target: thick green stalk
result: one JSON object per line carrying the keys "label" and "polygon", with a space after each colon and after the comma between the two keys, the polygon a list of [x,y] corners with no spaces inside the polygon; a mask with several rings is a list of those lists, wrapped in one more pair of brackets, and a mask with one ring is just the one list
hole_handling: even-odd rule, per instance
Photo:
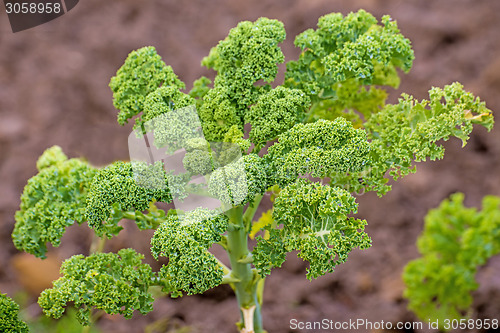
{"label": "thick green stalk", "polygon": [[94,311],[91,313],[90,322],[88,326],[82,326],[82,333],[90,333],[94,324],[101,316],[105,314],[105,311],[101,310],[97,310],[99,311]]}
{"label": "thick green stalk", "polygon": [[[227,250],[231,264],[232,274],[239,282],[234,283],[234,288],[241,313],[243,328],[242,332],[248,332],[263,333],[265,332],[262,327],[261,308],[257,294],[259,277],[248,262],[241,262],[242,259],[247,258],[249,254],[248,245],[248,237],[243,218],[243,206],[237,206],[227,211],[226,214],[229,218],[228,239]],[[253,317],[253,323],[248,320]]]}
{"label": "thick green stalk", "polygon": [[[96,234],[94,232],[90,248],[90,254],[98,253],[102,253],[107,240],[108,239],[104,236],[100,237]],[[101,316],[103,312],[101,311],[96,312],[92,309],[91,314],[90,322],[88,326],[82,326],[82,333],[89,333],[91,330],[91,328],[97,320]]]}
{"label": "thick green stalk", "polygon": [[102,253],[104,249],[105,244],[107,240],[107,238],[103,236],[104,237],[100,237],[96,235],[98,234],[94,234],[90,248],[90,252],[91,254],[98,253]]}
{"label": "thick green stalk", "polygon": [[257,194],[251,202],[246,210],[243,215],[243,222],[245,227],[248,232],[251,228],[252,221],[255,214],[263,197],[263,195],[261,194]]}

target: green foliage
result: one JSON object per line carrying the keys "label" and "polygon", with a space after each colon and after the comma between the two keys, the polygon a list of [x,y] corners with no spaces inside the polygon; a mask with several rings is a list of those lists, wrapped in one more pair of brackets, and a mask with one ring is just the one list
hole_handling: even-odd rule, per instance
{"label": "green foliage", "polygon": [[[119,212],[133,209],[140,211],[146,210],[150,205],[151,201],[170,202],[172,199],[168,186],[167,177],[160,164],[148,166],[137,163],[133,167],[131,163],[127,163],[119,161],[114,163],[107,167],[98,171],[92,181],[87,198],[86,215],[89,224],[95,231],[98,235],[105,235],[109,238],[118,233],[122,229],[116,223],[120,220],[112,217]],[[152,179],[148,179],[148,171],[157,169],[153,174]]]}
{"label": "green foliage", "polygon": [[[265,276],[284,262],[287,253],[294,251],[309,264],[307,278],[312,279],[334,271],[354,248],[367,249],[372,243],[364,231],[366,221],[354,218],[358,206],[350,192],[366,190],[385,194],[390,188],[386,174],[396,179],[415,171],[414,162],[442,158],[444,150],[437,142],[455,135],[465,143],[475,123],[490,129],[493,123],[491,111],[458,83],[430,90],[430,100],[420,102],[405,94],[396,105],[385,105],[387,94],[382,86],[398,87],[398,69],[406,72],[412,67],[413,53],[409,40],[400,33],[396,23],[385,15],[380,25],[370,13],[361,10],[343,17],[340,13],[320,17],[317,30],[310,29],[297,36],[294,44],[303,50],[298,60],[287,62],[284,84],[274,84],[279,65],[285,59],[278,44],[286,38],[282,22],[265,18],[242,22],[203,59],[202,64],[217,71],[213,84],[206,76],[195,81],[189,94],[180,91],[186,87],[162,60],[153,47],[146,47],[131,53],[110,83],[121,126],[136,116],[134,128],[138,141],[147,133],[149,154],[159,162],[116,162],[97,171],[80,160],[68,160],[57,146],[46,152],[37,163],[40,172],[26,185],[13,236],[16,247],[44,257],[47,241],[57,246],[66,226],[87,220],[98,236],[109,238],[121,231],[120,220],[134,219],[139,228],[156,230],[150,244],[154,258],[167,257],[169,262],[156,273],[140,261],[143,257],[132,250],[72,257],[63,264],[63,277],[39,298],[41,306],[53,317],[61,317],[67,302],[73,302],[79,310],[79,321],[88,324],[91,307],[131,317],[133,310],[150,311],[152,298],[147,287],[154,285],[173,297],[201,293],[220,284],[230,284],[236,295],[242,315],[241,330],[263,333],[260,310]],[[190,194],[206,196],[208,201],[218,199],[223,207],[211,210],[200,207],[190,211],[158,209],[155,204],[187,199]],[[467,243],[467,258],[485,258],[498,249],[479,246],[495,233],[470,233],[454,241]],[[471,290],[474,269],[481,261],[466,265],[460,260],[462,266],[447,268],[440,279],[459,283],[458,289]],[[253,224],[254,217],[266,192],[272,192],[271,202],[275,205]],[[216,244],[227,251],[231,267],[226,267],[209,251]],[[168,159],[182,148],[186,151],[182,162],[185,170],[164,171],[163,159],[167,168],[174,169],[177,161]],[[429,262],[446,267],[443,256],[428,254]],[[249,248],[248,240],[262,230],[265,237],[257,236],[254,248]],[[471,300],[464,297],[457,306],[461,309]],[[255,319],[249,326],[248,317]]]}
{"label": "green foliage", "polygon": [[443,158],[444,148],[436,142],[440,140],[448,140],[450,136],[454,136],[462,140],[464,146],[475,123],[485,126],[489,131],[493,125],[493,118],[490,110],[486,108],[484,103],[470,93],[463,90],[463,86],[458,83],[445,86],[444,89],[432,88],[429,92],[430,100],[417,101],[412,97],[404,94],[397,104],[387,106],[368,120],[365,127],[371,140],[371,158],[373,162],[369,175],[365,176],[364,181],[369,190],[374,190],[383,195],[391,188],[385,184],[384,174],[388,172],[395,179],[416,171],[413,161],[419,162],[429,158],[433,160]]}
{"label": "green foliage", "polygon": [[238,129],[243,130],[243,123],[236,107],[230,99],[230,92],[228,88],[224,86],[218,86],[208,92],[205,96],[199,114],[202,124],[205,137],[208,141],[221,141],[225,134],[231,127],[236,126]]}
{"label": "green foliage", "polygon": [[190,96],[196,99],[196,104],[198,111],[203,103],[203,101],[202,100],[207,93],[210,89],[209,85],[211,84],[211,80],[206,77],[202,76],[202,77],[194,81],[193,86],[189,93]]}
{"label": "green foliage", "polygon": [[210,148],[209,144],[205,140],[201,139],[193,139],[188,142],[188,146],[186,149],[187,151],[183,160],[183,164],[186,170],[192,174],[197,175],[205,175],[213,171],[216,167],[216,163],[214,153]]}
{"label": "green foliage", "polygon": [[58,146],[53,146],[53,147],[46,149],[42,155],[39,158],[36,164],[38,171],[40,171],[43,169],[56,165],[61,162],[65,162],[68,158],[67,157],[62,150],[62,148]]}
{"label": "green foliage", "polygon": [[483,199],[481,212],[474,208],[467,208],[463,206],[464,194],[456,193],[448,200],[444,200],[438,208],[430,211],[426,217],[424,230],[418,241],[418,247],[422,257],[412,261],[405,267],[403,278],[406,285],[404,296],[409,299],[409,308],[413,311],[423,320],[439,320],[440,325],[444,323],[444,319],[461,319],[466,315],[472,303],[471,292],[477,289],[478,285],[474,279],[479,266],[484,265],[490,257],[500,253],[500,197],[487,196]]}
{"label": "green foliage", "polygon": [[236,126],[232,126],[225,134],[222,142],[234,144],[238,145],[241,149],[242,152],[246,152],[250,148],[251,144],[250,140],[242,138],[244,137],[244,133]]}
{"label": "green foliage", "polygon": [[[227,131],[235,124],[242,131],[244,117],[249,106],[257,102],[259,96],[270,90],[269,84],[262,85],[256,84],[261,80],[268,83],[274,82],[278,69],[277,64],[284,62],[284,57],[278,45],[285,37],[285,32],[282,22],[265,18],[261,18],[254,22],[247,21],[239,23],[237,27],[232,29],[226,39],[220,42],[216,47],[212,48],[209,55],[203,59],[202,64],[217,71],[217,75],[214,81],[214,87],[211,91],[195,94],[204,96],[200,112],[205,137],[209,141],[221,141]],[[207,84],[206,80],[198,82],[196,87],[201,87]]]}
{"label": "green foliage", "polygon": [[359,116],[353,113],[354,108],[366,117],[369,113],[378,111],[377,107],[383,105],[386,95],[382,90],[373,87],[367,90],[363,85],[387,85],[396,87],[400,84],[396,68],[400,68],[407,72],[411,68],[414,56],[411,48],[410,41],[400,34],[397,24],[387,16],[382,17],[382,26],[377,24],[376,18],[362,9],[355,13],[351,13],[345,17],[338,13],[327,14],[318,20],[318,30],[309,29],[297,36],[295,40],[295,45],[303,50],[298,61],[291,61],[287,63],[287,68],[285,86],[299,88],[311,97],[314,105],[309,119],[316,119],[324,114],[328,115],[326,119],[331,119],[342,114],[344,108],[348,108],[347,113],[348,117],[359,120]]}
{"label": "green foliage", "polygon": [[153,47],[144,47],[130,53],[122,67],[117,71],[117,75],[112,78],[110,82],[110,87],[113,92],[113,104],[120,111],[118,115],[118,123],[124,125],[131,118],[143,111],[144,105],[144,101],[148,95],[160,87],[174,86],[182,90],[186,86],[177,77],[170,66],[165,65],[161,58]]}
{"label": "green foliage", "polygon": [[[265,212],[263,212],[260,218],[252,224],[252,227],[249,236],[252,239],[254,239],[256,235],[260,230],[269,225],[272,225],[274,221],[272,217],[272,209],[269,210]],[[264,240],[269,238],[269,233],[266,229],[267,233],[266,232],[264,236]]]}
{"label": "green foliage", "polygon": [[159,256],[169,257],[168,265],[162,267],[159,276],[165,292],[171,293],[172,297],[182,296],[182,290],[189,295],[203,292],[221,284],[224,272],[218,261],[208,250],[213,244],[221,241],[221,235],[226,231],[228,221],[226,216],[214,211],[202,209],[197,209],[184,215],[171,215],[160,226],[156,231],[151,241],[153,255],[157,260]]}
{"label": "green foliage", "polygon": [[280,134],[291,128],[298,123],[304,118],[306,109],[310,106],[309,98],[301,90],[278,87],[265,94],[261,95],[256,104],[251,107],[249,111],[245,114],[245,122],[250,123],[252,127],[249,134],[251,141],[257,144],[262,145],[271,140],[275,139]]}
{"label": "green foliage", "polygon": [[288,131],[279,136],[278,142],[271,146],[268,150],[267,160],[273,170],[269,173],[276,177],[277,183],[283,186],[296,180],[298,176],[308,174],[314,177],[323,178],[334,172],[340,172],[345,173],[362,171],[370,164],[369,156],[370,146],[366,138],[366,133],[362,130],[353,128],[352,124],[343,118],[338,118],[333,121],[323,120],[307,124],[298,124]]}
{"label": "green foliage", "polygon": [[312,279],[334,271],[335,266],[346,261],[348,256],[352,249],[357,247],[365,249],[371,246],[371,239],[362,231],[367,221],[348,217],[349,214],[357,212],[357,205],[354,198],[346,191],[337,187],[326,186],[303,179],[299,179],[282,190],[274,205],[273,218],[276,225],[282,225],[282,229],[265,227],[270,231],[270,240],[261,239],[253,252],[254,262],[261,275],[269,274],[272,267],[280,266],[285,259],[285,253],[295,250],[299,251],[299,257],[309,262],[310,266],[307,272],[307,278]]}
{"label": "green foliage", "polygon": [[284,62],[284,56],[278,45],[284,40],[286,35],[283,24],[279,21],[266,18],[259,18],[256,22],[243,21],[230,31],[228,37],[219,43],[216,47],[212,48],[209,55],[203,59],[202,64],[219,72],[214,82],[215,87],[222,86],[227,88],[230,97],[239,111],[254,103],[262,92],[268,90],[270,86],[259,86],[253,85],[260,80],[269,83],[273,82],[277,74],[278,69],[277,64]]}
{"label": "green foliage", "polygon": [[[40,316],[29,321],[28,324],[30,331],[38,333],[82,333],[82,326],[77,318],[78,311],[73,308],[68,308],[65,313],[60,319],[56,320],[49,317],[44,316]],[[93,327],[88,327],[89,330],[84,333],[98,333],[102,332],[95,326]]]}
{"label": "green foliage", "polygon": [[40,172],[30,179],[22,194],[20,209],[15,215],[16,223],[12,236],[14,244],[17,248],[45,259],[48,242],[56,247],[60,245],[61,238],[67,227],[71,225],[76,221],[80,224],[85,221],[85,204],[88,189],[95,173],[95,169],[80,159],[67,159],[60,147],[55,146],[46,150],[37,163]]}
{"label": "green foliage", "polygon": [[201,123],[194,107],[188,107],[177,110],[174,112],[167,112],[157,117],[152,121],[146,124],[145,128],[146,132],[150,134],[153,133],[154,139],[154,145],[158,148],[165,148],[165,153],[169,155],[174,153],[179,150],[187,148],[189,140],[197,139],[202,136]]}
{"label": "green foliage", "polygon": [[143,255],[137,253],[132,249],[121,249],[118,254],[110,253],[96,253],[86,257],[82,255],[76,255],[65,261],[61,267],[62,277],[55,281],[52,288],[44,291],[39,298],[38,302],[44,313],[54,318],[60,318],[63,314],[68,302],[73,302],[75,307],[79,310],[77,318],[84,325],[88,325],[92,308],[101,309],[110,314],[121,314],[130,319],[134,311],[138,310],[144,315],[152,310],[153,296],[148,292],[148,288],[151,284],[155,275],[149,265],[142,263]]}
{"label": "green foliage", "polygon": [[168,112],[188,107],[194,104],[195,100],[190,96],[179,91],[178,86],[162,86],[147,95],[144,101],[142,116],[136,120],[136,128],[140,128],[145,123],[154,119]]}
{"label": "green foliage", "polygon": [[316,101],[308,112],[306,122],[312,122],[321,119],[333,120],[338,117],[343,117],[353,123],[356,128],[362,127],[365,120],[369,118],[372,113],[376,113],[384,106],[387,95],[386,91],[373,86],[369,87],[361,87],[356,79],[349,79],[341,83],[335,83],[334,88],[336,93],[334,98],[326,98]]}
{"label": "green foliage", "polygon": [[29,332],[28,325],[27,327],[26,323],[19,319],[19,306],[10,298],[5,294],[0,293],[0,332],[5,333],[25,333]]}
{"label": "green foliage", "polygon": [[267,173],[266,172],[265,161],[256,154],[250,154],[244,156],[238,160],[216,170],[211,174],[208,186],[209,193],[218,199],[223,203],[232,206],[243,205],[250,201],[258,194],[263,194],[269,186]]}

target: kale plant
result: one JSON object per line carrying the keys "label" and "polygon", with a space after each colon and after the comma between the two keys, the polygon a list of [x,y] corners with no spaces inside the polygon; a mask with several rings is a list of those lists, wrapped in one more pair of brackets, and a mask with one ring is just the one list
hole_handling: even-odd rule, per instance
{"label": "kale plant", "polygon": [[10,298],[7,295],[0,293],[0,331],[6,333],[25,333],[30,332],[26,323],[19,319],[19,305],[17,304]]}
{"label": "kale plant", "polygon": [[[40,172],[29,181],[22,195],[13,236],[16,247],[39,257],[46,256],[48,242],[57,247],[65,230],[70,224],[86,222],[102,240],[90,256],[76,255],[64,262],[61,269],[62,277],[40,295],[39,304],[47,315],[59,318],[69,302],[78,309],[81,324],[89,325],[93,308],[130,318],[135,310],[146,313],[152,310],[153,286],[174,297],[201,293],[225,283],[234,290],[241,316],[238,326],[240,332],[265,333],[262,321],[264,281],[274,268],[281,266],[290,251],[309,263],[305,277],[312,279],[333,272],[337,265],[345,262],[353,248],[365,249],[371,246],[371,238],[363,231],[367,221],[354,217],[358,207],[353,192],[373,191],[382,196],[390,190],[389,178],[397,179],[415,171],[415,162],[443,158],[444,148],[438,143],[454,135],[465,145],[474,123],[491,129],[493,122],[491,113],[482,102],[457,83],[429,90],[429,100],[419,101],[404,93],[396,104],[386,104],[386,87],[398,87],[400,72],[410,71],[414,57],[410,41],[401,34],[395,21],[385,15],[380,25],[374,16],[362,10],[348,15],[330,14],[320,18],[317,29],[309,29],[296,37],[294,44],[302,50],[298,60],[287,62],[284,83],[275,82],[279,64],[285,61],[279,45],[285,38],[284,26],[280,21],[264,18],[239,23],[202,61],[203,65],[217,72],[213,82],[204,76],[195,82],[189,94],[171,67],[164,63],[153,47],[144,47],[131,53],[110,83],[121,126],[134,118],[136,138],[149,137],[163,154],[147,161],[116,162],[104,168],[97,168],[80,159],[68,159],[57,146],[46,150],[37,165]],[[102,253],[102,243],[120,232],[122,219],[134,220],[141,230],[154,229],[150,250],[155,258],[168,258],[168,263],[155,272],[134,249],[122,249],[117,253]],[[216,207],[197,206],[187,210],[177,207],[165,212],[156,203],[183,203],[192,193],[219,203]],[[184,151],[182,172],[172,172],[166,160],[180,150]],[[230,265],[226,266],[209,251],[217,245],[226,250]],[[255,218],[261,204],[270,197],[274,208]],[[192,183],[193,176],[203,181]]]}
{"label": "kale plant", "polygon": [[422,256],[408,263],[404,271],[403,278],[406,285],[404,295],[409,301],[409,307],[421,320],[436,322],[441,330],[461,329],[470,328],[498,329],[499,325],[498,319],[488,319],[475,321],[471,318],[472,292],[478,288],[475,276],[480,266],[484,266],[489,258],[500,253],[500,198],[495,196],[487,196],[483,198],[481,212],[474,208],[467,208],[463,206],[464,194],[455,192],[450,198],[443,201],[438,208],[431,210],[425,218],[425,228],[418,240],[418,248]]}

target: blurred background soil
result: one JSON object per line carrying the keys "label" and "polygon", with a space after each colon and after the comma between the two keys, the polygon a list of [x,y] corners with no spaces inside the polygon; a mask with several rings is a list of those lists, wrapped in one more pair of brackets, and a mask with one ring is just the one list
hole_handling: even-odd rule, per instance
{"label": "blurred background soil", "polygon": [[[378,18],[387,13],[398,21],[400,29],[412,41],[416,57],[413,69],[404,77],[398,90],[390,90],[390,100],[395,102],[401,92],[408,92],[420,99],[426,98],[428,89],[459,81],[470,91],[480,96],[492,110],[500,110],[500,0],[384,0],[334,1],[330,0],[190,1],[83,0],[68,14],[42,26],[14,34],[10,30],[6,14],[0,14],[0,290],[11,295],[28,293],[26,315],[35,316],[41,311],[35,303],[37,294],[57,275],[59,261],[77,253],[87,253],[92,236],[86,226],[70,228],[60,248],[51,250],[48,262],[41,262],[20,254],[13,246],[10,237],[21,192],[28,179],[34,175],[36,159],[48,147],[58,143],[70,157],[85,156],[92,164],[100,166],[114,161],[128,159],[127,137],[132,126],[119,127],[108,82],[130,51],[146,45],[153,45],[190,89],[194,80],[203,74],[213,78],[214,73],[201,67],[200,60],[241,20],[256,20],[260,15],[284,21],[288,37],[282,46],[286,59],[297,59],[298,51],[293,45],[294,36],[308,28],[315,27],[318,17],[331,12],[347,13],[364,7]],[[407,302],[402,298],[401,272],[406,262],[418,256],[415,242],[423,227],[423,216],[451,193],[458,191],[466,193],[466,205],[479,206],[483,195],[490,194],[500,195],[500,127],[490,133],[476,127],[468,145],[462,149],[460,140],[452,139],[445,143],[445,160],[418,164],[418,172],[394,184],[392,191],[382,198],[370,193],[359,196],[359,216],[368,220],[367,232],[373,239],[372,249],[352,252],[348,262],[338,267],[335,273],[310,282],[305,279],[305,264],[294,255],[266,281],[264,323],[270,333],[300,332],[289,328],[290,319],[312,321],[326,318],[336,321],[363,319],[380,322],[415,321],[414,315],[406,309]],[[235,299],[229,288],[222,287],[202,295],[172,300],[165,298],[156,301],[154,311],[146,316],[137,315],[129,321],[113,316],[104,316],[98,325],[103,333],[143,332],[148,324],[161,320],[152,332],[236,332],[234,324],[238,319]],[[474,294],[473,318],[500,318],[500,258],[494,258],[477,274],[481,286]],[[149,256],[148,245],[151,233],[140,233],[130,222],[122,235],[107,244],[106,251],[132,246]]]}

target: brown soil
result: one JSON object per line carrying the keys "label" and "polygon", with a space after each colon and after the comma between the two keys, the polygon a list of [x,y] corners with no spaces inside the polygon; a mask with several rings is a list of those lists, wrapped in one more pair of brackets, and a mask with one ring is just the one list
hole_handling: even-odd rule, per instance
{"label": "brown soil", "polygon": [[[500,2],[496,0],[399,0],[329,1],[325,0],[235,1],[109,1],[85,0],[65,16],[33,29],[12,34],[5,13],[0,13],[0,113],[0,188],[0,290],[13,295],[24,288],[35,293],[45,285],[44,272],[53,270],[25,263],[13,246],[10,238],[20,194],[28,178],[34,175],[36,158],[48,147],[58,143],[69,156],[86,156],[92,164],[101,165],[128,158],[127,139],[131,126],[118,127],[108,82],[131,50],[147,45],[153,45],[189,88],[200,75],[214,75],[198,65],[203,56],[239,22],[265,16],[283,21],[289,37],[282,46],[287,59],[297,58],[298,50],[293,47],[293,37],[307,28],[314,27],[319,16],[332,12],[346,13],[363,8],[380,17],[387,13],[397,20],[403,33],[412,40],[416,58],[412,72],[403,77],[400,89],[391,92],[392,102],[403,91],[425,99],[428,88],[459,81],[469,90],[482,97],[493,111],[500,109]],[[305,265],[294,255],[268,279],[265,292],[264,321],[269,333],[303,332],[289,329],[289,320],[315,321],[325,318],[337,321],[362,318],[372,321],[416,321],[415,316],[406,309],[407,302],[402,298],[401,272],[406,262],[418,256],[415,241],[422,229],[424,214],[452,192],[461,191],[466,194],[466,204],[478,206],[484,194],[500,195],[500,129],[489,133],[478,127],[465,149],[455,138],[444,144],[447,150],[445,160],[418,164],[418,173],[395,183],[391,192],[381,199],[372,194],[360,195],[360,216],[368,220],[367,231],[373,240],[373,247],[365,251],[353,251],[348,262],[338,267],[335,273],[310,282],[305,279]],[[239,318],[234,297],[228,288],[219,288],[200,296],[157,300],[153,312],[144,317],[138,314],[130,321],[114,317],[104,317],[99,324],[103,332],[143,332],[147,324],[162,318],[170,318],[170,326],[189,325],[192,332],[236,332],[234,323]],[[477,275],[482,286],[474,293],[473,317],[500,319],[500,258],[493,258]],[[51,257],[56,261],[77,253],[86,253],[90,239],[87,227],[71,227],[63,242],[63,246],[52,251]],[[130,225],[121,237],[108,244],[108,250],[132,245],[148,254],[148,234],[141,234]],[[40,285],[31,286],[19,279],[19,274],[31,274]],[[34,304],[29,311],[36,315],[39,309]]]}

